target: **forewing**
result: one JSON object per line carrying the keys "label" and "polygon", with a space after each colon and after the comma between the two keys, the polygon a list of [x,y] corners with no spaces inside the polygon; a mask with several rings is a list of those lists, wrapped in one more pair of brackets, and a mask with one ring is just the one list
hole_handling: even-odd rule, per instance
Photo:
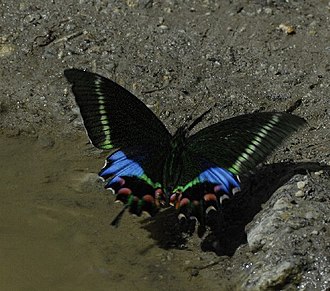
{"label": "forewing", "polygon": [[132,94],[122,87],[114,82],[97,74],[92,73],[76,69],[69,69],[64,71],[64,75],[72,85],[72,90],[79,108],[89,137],[93,145],[101,149],[123,148],[138,145],[154,145],[159,149],[166,147],[169,142],[171,135],[163,124],[146,105]]}
{"label": "forewing", "polygon": [[306,123],[305,120],[297,116],[286,113],[277,113],[265,112],[263,113],[257,113],[242,115],[229,119],[220,122],[205,128],[188,138],[187,143],[187,150],[220,167],[228,169],[232,173],[236,175],[251,169],[261,162],[287,137]]}

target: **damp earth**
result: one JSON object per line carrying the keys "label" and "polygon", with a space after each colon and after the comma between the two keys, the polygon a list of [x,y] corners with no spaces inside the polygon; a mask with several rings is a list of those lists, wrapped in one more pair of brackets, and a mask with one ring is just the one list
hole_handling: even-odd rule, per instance
{"label": "damp earth", "polygon": [[[174,1],[168,0],[82,1],[15,1],[3,0],[0,5],[0,130],[0,198],[0,290],[270,290],[330,290],[329,250],[330,190],[329,174],[330,132],[330,45],[329,41],[330,5],[329,1],[284,1],[280,0],[230,1]],[[119,228],[110,227],[110,222],[121,209],[110,192],[105,190],[97,175],[107,154],[92,147],[88,142],[78,110],[62,71],[71,67],[90,70],[113,79],[143,100],[172,132],[188,118],[195,117],[211,108],[211,112],[199,126],[204,127],[223,119],[248,112],[289,110],[307,120],[308,125],[285,142],[264,164],[242,177],[243,192],[228,203],[223,211],[223,229],[217,233],[207,233],[201,238],[196,231],[192,236],[182,236],[178,229],[174,209],[164,210],[154,218],[125,215]]]}

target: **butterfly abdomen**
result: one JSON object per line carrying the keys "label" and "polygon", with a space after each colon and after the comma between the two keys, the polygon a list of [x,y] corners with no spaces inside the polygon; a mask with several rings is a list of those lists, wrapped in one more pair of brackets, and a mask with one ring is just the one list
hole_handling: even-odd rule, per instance
{"label": "butterfly abdomen", "polygon": [[187,131],[185,127],[180,127],[177,131],[172,138],[169,147],[168,153],[165,153],[165,161],[163,171],[163,179],[162,183],[164,188],[166,192],[170,195],[169,191],[170,192],[174,190],[177,185],[181,177],[183,168],[183,156],[185,151],[186,143],[186,139]]}

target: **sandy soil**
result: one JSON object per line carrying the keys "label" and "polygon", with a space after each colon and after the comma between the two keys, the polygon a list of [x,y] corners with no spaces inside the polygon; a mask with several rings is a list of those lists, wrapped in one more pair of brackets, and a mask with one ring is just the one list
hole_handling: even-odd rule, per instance
{"label": "sandy soil", "polygon": [[[0,126],[2,134],[0,140],[1,171],[0,190],[0,290],[228,290],[326,290],[330,289],[329,248],[329,223],[330,219],[329,188],[330,118],[330,44],[329,40],[330,8],[328,1],[211,1],[181,1],[129,0],[123,1],[3,0],[0,4]],[[283,111],[296,104],[294,113],[306,119],[309,124],[268,159],[270,164],[243,178],[244,194],[231,203],[225,213],[228,230],[221,239],[210,236],[202,240],[196,236],[180,238],[175,225],[175,214],[169,209],[152,220],[125,216],[121,228],[113,229],[108,225],[120,208],[95,177],[106,155],[88,145],[79,114],[63,72],[68,66],[91,70],[115,80],[143,100],[172,132],[190,115],[196,116],[212,106],[217,105],[201,126],[206,126],[227,117],[254,111]]]}

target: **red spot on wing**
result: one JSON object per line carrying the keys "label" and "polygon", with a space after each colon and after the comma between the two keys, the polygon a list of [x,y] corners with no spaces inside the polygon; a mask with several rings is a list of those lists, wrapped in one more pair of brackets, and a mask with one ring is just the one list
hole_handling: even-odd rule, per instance
{"label": "red spot on wing", "polygon": [[117,193],[121,195],[127,195],[127,196],[131,194],[132,192],[133,191],[129,188],[120,188]]}
{"label": "red spot on wing", "polygon": [[149,203],[153,203],[151,204],[155,203],[155,199],[152,195],[148,194],[144,195],[142,199],[145,201],[143,202]]}
{"label": "red spot on wing", "polygon": [[209,193],[204,195],[204,200],[207,201],[216,201],[217,199],[216,195],[212,193]]}

